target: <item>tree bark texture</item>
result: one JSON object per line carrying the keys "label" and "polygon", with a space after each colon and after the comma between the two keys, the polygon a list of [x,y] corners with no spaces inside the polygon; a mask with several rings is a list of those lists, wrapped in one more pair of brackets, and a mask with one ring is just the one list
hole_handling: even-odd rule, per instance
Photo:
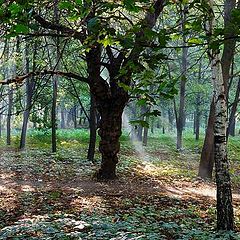
{"label": "tree bark texture", "polygon": [[[214,124],[214,154],[216,173],[217,197],[217,230],[233,230],[234,226],[234,221],[232,201],[231,183],[230,179],[229,166],[227,155],[227,140],[226,136],[227,124],[227,104],[225,84],[223,74],[221,62],[220,57],[220,50],[210,49],[209,54],[211,63],[212,83],[213,81],[214,91],[215,119]],[[213,30],[215,26],[215,19],[213,6],[213,2],[214,1],[210,0],[211,16],[209,23],[209,32],[212,37]],[[214,36],[210,41],[214,40]]]}
{"label": "tree bark texture", "polygon": [[212,67],[213,77],[212,77],[215,82],[215,94],[214,98],[216,107],[215,110],[214,135],[215,161],[216,173],[217,195],[217,228],[220,230],[233,230],[234,225],[233,218],[232,196],[231,187],[228,158],[227,157],[226,131],[227,123],[227,106],[225,93],[223,81],[222,77],[220,60],[215,56],[213,60]]}

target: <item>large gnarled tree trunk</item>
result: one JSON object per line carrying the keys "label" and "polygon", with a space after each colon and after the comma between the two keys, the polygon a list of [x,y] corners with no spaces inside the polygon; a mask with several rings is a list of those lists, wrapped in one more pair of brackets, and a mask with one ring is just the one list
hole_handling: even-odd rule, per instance
{"label": "large gnarled tree trunk", "polygon": [[128,96],[127,93],[123,93],[123,97],[120,99],[112,99],[104,103],[104,105],[100,107],[99,111],[101,116],[99,129],[98,133],[101,138],[99,145],[99,149],[102,155],[102,159],[101,166],[98,173],[98,178],[110,179],[114,179],[116,176],[116,165],[118,162],[118,157],[117,155],[120,149],[120,144],[119,139],[122,133],[121,131],[122,127],[122,114],[125,106],[128,100]]}

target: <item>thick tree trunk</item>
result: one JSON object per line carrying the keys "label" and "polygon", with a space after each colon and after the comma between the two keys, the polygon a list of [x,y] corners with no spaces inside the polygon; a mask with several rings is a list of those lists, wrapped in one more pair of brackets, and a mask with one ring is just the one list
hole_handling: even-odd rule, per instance
{"label": "thick tree trunk", "polygon": [[101,116],[98,133],[101,138],[99,145],[99,150],[102,155],[102,159],[101,166],[97,174],[97,179],[112,179],[116,178],[116,166],[118,162],[118,157],[117,155],[120,149],[120,144],[119,139],[121,135],[122,121],[122,114],[126,103],[118,104],[114,104],[114,99],[111,103],[105,103],[105,105],[101,107],[100,112],[99,110]]}
{"label": "thick tree trunk", "polygon": [[198,176],[204,179],[212,179],[213,168],[214,162],[214,120],[215,112],[214,99],[212,99],[211,105],[209,113],[207,129],[206,130],[205,138],[201,154],[201,158],[199,168]]}
{"label": "thick tree trunk", "polygon": [[92,162],[94,162],[95,147],[96,143],[96,131],[97,127],[96,120],[96,110],[95,101],[93,96],[91,93],[91,98],[90,115],[89,127],[90,129],[90,138],[88,150],[87,159]]}

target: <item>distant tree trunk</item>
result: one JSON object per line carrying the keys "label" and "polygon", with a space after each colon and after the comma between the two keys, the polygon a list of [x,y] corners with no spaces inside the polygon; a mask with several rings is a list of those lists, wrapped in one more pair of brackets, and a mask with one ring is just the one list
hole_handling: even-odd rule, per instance
{"label": "distant tree trunk", "polygon": [[234,101],[232,105],[231,111],[230,113],[229,122],[227,130],[227,139],[229,135],[234,136],[235,136],[235,118],[236,120],[235,116],[237,111],[238,101],[239,103],[240,91],[240,78],[239,78],[237,87]]}
{"label": "distant tree trunk", "polygon": [[173,108],[168,108],[168,117],[169,127],[169,131],[172,131],[173,129],[174,115],[172,109]]}
{"label": "distant tree trunk", "polygon": [[198,176],[204,179],[212,179],[212,175],[214,162],[214,122],[215,110],[214,99],[212,99],[211,105],[209,113],[208,122],[206,131],[205,138],[201,154],[201,158],[199,168]]}
{"label": "distant tree trunk", "polygon": [[9,87],[8,96],[8,107],[7,122],[7,145],[11,145],[11,119],[12,115],[13,99],[13,90],[12,86]]}
{"label": "distant tree trunk", "polygon": [[0,138],[2,137],[2,133],[3,127],[2,129],[3,117],[3,112],[4,110],[2,108],[2,103],[3,91],[3,87],[0,91],[0,106],[1,110],[0,117]]}
{"label": "distant tree trunk", "polygon": [[44,109],[43,118],[43,127],[44,129],[49,128],[48,123],[50,118],[49,114],[50,116],[49,112],[50,114],[50,106],[46,106]]}
{"label": "distant tree trunk", "polygon": [[53,153],[57,151],[56,134],[57,123],[56,119],[56,115],[57,99],[57,83],[58,79],[55,75],[53,78],[53,87],[52,104],[51,118],[52,128],[52,151]]}
{"label": "distant tree trunk", "polygon": [[[182,141],[183,130],[185,121],[185,100],[186,84],[187,76],[186,78],[187,68],[187,61],[188,49],[186,43],[186,37],[184,34],[183,41],[183,45],[185,46],[182,50],[182,73],[180,87],[180,100],[179,111],[178,115],[176,119],[177,135],[177,149],[182,149],[183,146]],[[185,6],[182,12],[182,29],[184,32],[186,20],[186,15],[187,9]]]}
{"label": "distant tree trunk", "polygon": [[96,132],[97,128],[96,117],[96,110],[95,101],[93,96],[91,93],[90,114],[90,119],[89,123],[90,133],[90,138],[88,150],[87,159],[92,162],[94,162],[95,147],[96,143]]}
{"label": "distant tree trunk", "polygon": [[196,106],[195,121],[195,138],[198,142],[199,138],[200,132],[200,128],[201,112],[200,107],[201,101],[201,97],[200,93],[197,93],[196,100]]}
{"label": "distant tree trunk", "polygon": [[[57,138],[56,134],[57,122],[57,102],[58,84],[58,77],[59,76],[55,75],[52,80],[52,92],[53,90],[52,97],[52,106],[51,117],[51,121],[52,127],[51,125],[52,131],[52,151],[54,154],[57,150]],[[56,37],[56,60],[55,69],[58,70],[59,68],[60,50],[60,46],[59,37]],[[58,4],[59,0],[54,0],[54,21],[57,25],[59,22],[59,17]]]}
{"label": "distant tree trunk", "polygon": [[0,114],[0,138],[2,138],[2,114]]}
{"label": "distant tree trunk", "polygon": [[76,104],[73,108],[73,120],[74,128],[77,129],[77,106]]}
{"label": "distant tree trunk", "polygon": [[[20,145],[20,150],[23,150],[25,147],[26,143],[27,127],[31,109],[33,92],[35,87],[34,77],[30,78],[32,79],[27,78],[26,83],[26,106],[24,112],[23,118],[23,122],[21,134]],[[26,44],[25,49],[25,70],[27,74],[29,71],[29,54],[28,49],[29,51],[29,46],[30,45]],[[33,62],[33,73],[35,70],[35,62],[36,50],[37,46],[36,43],[34,47]]]}
{"label": "distant tree trunk", "polygon": [[[144,127],[143,132],[143,141],[142,141],[144,146],[147,146],[148,138],[148,134],[149,128],[148,127]],[[149,122],[149,117],[145,117],[145,121],[148,122]],[[146,111],[148,110],[146,109],[145,109]]]}
{"label": "distant tree trunk", "polygon": [[193,115],[193,134],[196,134],[196,112],[194,112]]}
{"label": "distant tree trunk", "polygon": [[165,134],[165,127],[163,125],[162,130],[162,134]]}
{"label": "distant tree trunk", "polygon": [[[198,142],[199,138],[200,130],[200,126],[201,114],[202,114],[200,109],[201,101],[201,94],[199,91],[196,95],[196,105],[195,122],[195,138]],[[201,59],[199,64],[198,79],[198,84],[201,84],[202,76],[202,61]]]}
{"label": "distant tree trunk", "polygon": [[152,120],[151,125],[151,133],[154,134],[154,120]]}
{"label": "distant tree trunk", "polygon": [[[138,130],[137,136],[138,140],[138,141],[142,142],[143,140],[143,126],[141,125],[139,125],[137,130]],[[141,113],[140,112],[141,115],[140,120],[144,121],[142,120],[144,120],[144,116],[142,116],[146,111],[146,107],[145,106],[141,106],[141,111],[140,109]]]}
{"label": "distant tree trunk", "polygon": [[65,129],[66,128],[65,123],[65,108],[63,102],[61,105],[61,129]]}
{"label": "distant tree trunk", "polygon": [[229,135],[233,137],[235,136],[235,132],[236,120],[235,115],[231,125],[229,127]]}
{"label": "distant tree trunk", "polygon": [[199,140],[200,130],[200,119],[201,115],[200,114],[199,107],[197,107],[196,110],[196,123],[195,138],[197,142]]}

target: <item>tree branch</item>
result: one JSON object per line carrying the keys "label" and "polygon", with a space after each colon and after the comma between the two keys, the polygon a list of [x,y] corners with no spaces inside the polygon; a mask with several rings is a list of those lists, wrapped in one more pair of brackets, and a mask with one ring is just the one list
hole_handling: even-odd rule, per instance
{"label": "tree branch", "polygon": [[85,38],[84,34],[68,27],[64,26],[60,24],[55,24],[49,21],[48,21],[39,15],[35,12],[33,13],[33,17],[43,28],[48,29],[59,31],[59,32],[67,34],[67,35],[79,40],[82,42],[83,42]]}
{"label": "tree branch", "polygon": [[0,81],[0,84],[4,85],[8,85],[9,84],[14,83],[18,84],[23,82],[26,79],[33,76],[46,75],[57,75],[62,76],[68,78],[72,78],[89,84],[89,83],[88,79],[78,75],[74,73],[68,72],[57,71],[49,70],[43,70],[45,71],[28,72],[30,73],[20,76],[18,76],[14,78],[9,79]]}

